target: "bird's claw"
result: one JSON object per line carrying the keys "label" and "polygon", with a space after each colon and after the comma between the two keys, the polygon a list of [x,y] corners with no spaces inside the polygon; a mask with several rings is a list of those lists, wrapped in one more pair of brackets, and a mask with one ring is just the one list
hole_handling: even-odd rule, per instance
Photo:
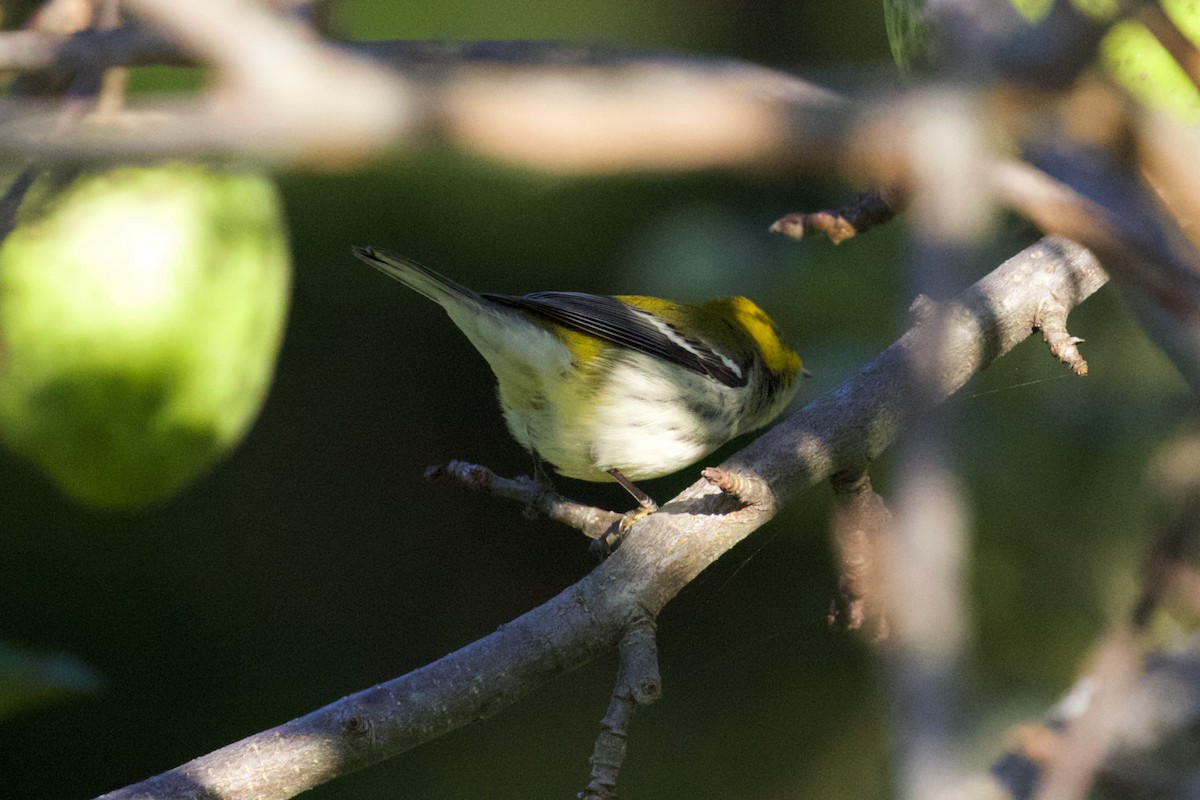
{"label": "bird's claw", "polygon": [[651,506],[643,506],[625,513],[615,527],[615,529],[610,527],[608,533],[592,541],[590,550],[602,560],[612,554],[623,540],[626,534],[635,522],[652,514],[658,510],[658,506],[651,501]]}
{"label": "bird's claw", "polygon": [[618,526],[618,537],[623,537],[634,523],[658,511],[658,505],[652,503],[651,505],[639,507],[624,514]]}

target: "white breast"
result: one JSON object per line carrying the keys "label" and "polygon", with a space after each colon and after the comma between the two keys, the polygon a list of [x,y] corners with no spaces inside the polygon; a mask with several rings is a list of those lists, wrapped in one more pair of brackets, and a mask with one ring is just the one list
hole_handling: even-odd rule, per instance
{"label": "white breast", "polygon": [[621,350],[606,382],[601,385],[566,379],[573,368],[570,354],[564,344],[551,334],[503,314],[484,325],[470,315],[454,315],[450,315],[486,359],[497,377],[506,424],[516,440],[567,476],[592,481],[611,481],[606,469],[617,468],[632,481],[667,475],[692,464],[734,436],[746,389],[734,389],[686,369],[631,350]]}
{"label": "white breast", "polygon": [[[564,475],[587,480],[609,480],[605,470],[615,467],[632,480],[652,478],[678,471],[711,452],[734,435],[739,406],[739,392],[688,370],[630,351],[616,364],[608,382],[579,403],[569,402],[555,408],[535,409],[508,416],[534,433],[529,444]],[[577,413],[560,413],[569,408],[575,408]]]}

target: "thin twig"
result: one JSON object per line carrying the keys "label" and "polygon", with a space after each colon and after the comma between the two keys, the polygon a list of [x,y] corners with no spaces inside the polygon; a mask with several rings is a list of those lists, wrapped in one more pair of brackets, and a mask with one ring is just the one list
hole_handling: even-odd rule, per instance
{"label": "thin twig", "polygon": [[836,502],[832,522],[835,551],[839,566],[838,595],[831,605],[829,624],[839,623],[852,630],[865,629],[869,639],[875,643],[887,639],[889,630],[885,591],[881,583],[881,555],[887,539],[894,535],[894,521],[891,513],[880,496],[876,494],[866,471],[848,470],[836,473],[830,479]]}
{"label": "thin twig", "polygon": [[903,209],[904,193],[894,187],[882,187],[873,191],[862,193],[840,208],[809,212],[798,212],[786,214],[771,225],[769,230],[797,240],[814,235],[823,235],[836,245],[846,240],[892,220]]}
{"label": "thin twig", "polygon": [[512,478],[500,477],[486,467],[461,461],[452,461],[444,466],[431,466],[425,472],[426,479],[450,477],[467,487],[525,504],[532,511],[580,531],[591,539],[602,540],[614,536],[625,515],[579,503],[556,493],[527,476]]}
{"label": "thin twig", "polygon": [[1088,364],[1079,351],[1078,345],[1084,342],[1082,338],[1070,335],[1067,328],[1067,309],[1056,299],[1050,298],[1047,303],[1039,312],[1036,324],[1052,354],[1070,367],[1075,374],[1084,377],[1088,375]]}
{"label": "thin twig", "polygon": [[590,762],[592,766],[591,781],[577,797],[581,800],[615,800],[618,775],[626,754],[631,720],[638,707],[655,703],[661,696],[661,679],[658,661],[654,621],[648,616],[635,621],[622,638],[619,646],[620,662],[614,688]]}

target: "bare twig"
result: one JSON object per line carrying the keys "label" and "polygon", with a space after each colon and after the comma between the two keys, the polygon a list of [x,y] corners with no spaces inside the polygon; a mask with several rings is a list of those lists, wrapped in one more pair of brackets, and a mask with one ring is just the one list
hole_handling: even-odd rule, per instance
{"label": "bare twig", "polygon": [[755,509],[773,502],[771,490],[758,476],[751,474],[743,474],[717,467],[709,467],[701,470],[701,476],[710,483],[735,500],[743,507]]}
{"label": "bare twig", "polygon": [[631,719],[638,707],[655,703],[661,695],[661,678],[658,664],[655,625],[652,619],[646,617],[635,621],[622,638],[619,646],[620,660],[616,682],[590,762],[592,766],[592,776],[587,788],[577,796],[582,800],[615,800],[618,774],[625,757]]}
{"label": "bare twig", "polygon": [[1082,377],[1088,375],[1088,365],[1076,346],[1084,342],[1082,338],[1070,335],[1066,327],[1067,309],[1054,298],[1050,298],[1045,306],[1040,310],[1036,324],[1052,354],[1070,367],[1074,373]]}
{"label": "bare twig", "polygon": [[461,461],[452,461],[447,465],[429,467],[425,473],[426,480],[447,476],[470,488],[479,490],[525,504],[531,511],[579,530],[591,539],[602,540],[614,536],[624,515],[575,502],[548,489],[530,477],[502,478],[485,467]]}
{"label": "bare twig", "polygon": [[835,550],[839,565],[838,597],[831,605],[829,623],[840,623],[853,630],[866,627],[868,637],[876,643],[887,639],[889,630],[884,588],[881,584],[881,551],[887,538],[894,535],[892,514],[875,491],[866,472],[850,470],[833,474],[831,480],[836,502],[832,523]]}
{"label": "bare twig", "polygon": [[789,213],[774,222],[769,230],[797,240],[813,235],[825,235],[834,245],[890,221],[901,209],[904,197],[902,192],[893,187],[883,187],[874,191],[861,193],[842,208],[810,212]]}

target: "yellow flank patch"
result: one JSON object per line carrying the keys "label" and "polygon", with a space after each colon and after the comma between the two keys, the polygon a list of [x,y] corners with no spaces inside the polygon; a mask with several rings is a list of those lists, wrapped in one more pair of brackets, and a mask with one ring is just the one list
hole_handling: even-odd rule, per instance
{"label": "yellow flank patch", "polygon": [[573,361],[578,367],[585,368],[596,360],[605,349],[612,346],[593,336],[581,333],[555,325],[553,333],[567,348],[571,355]]}

